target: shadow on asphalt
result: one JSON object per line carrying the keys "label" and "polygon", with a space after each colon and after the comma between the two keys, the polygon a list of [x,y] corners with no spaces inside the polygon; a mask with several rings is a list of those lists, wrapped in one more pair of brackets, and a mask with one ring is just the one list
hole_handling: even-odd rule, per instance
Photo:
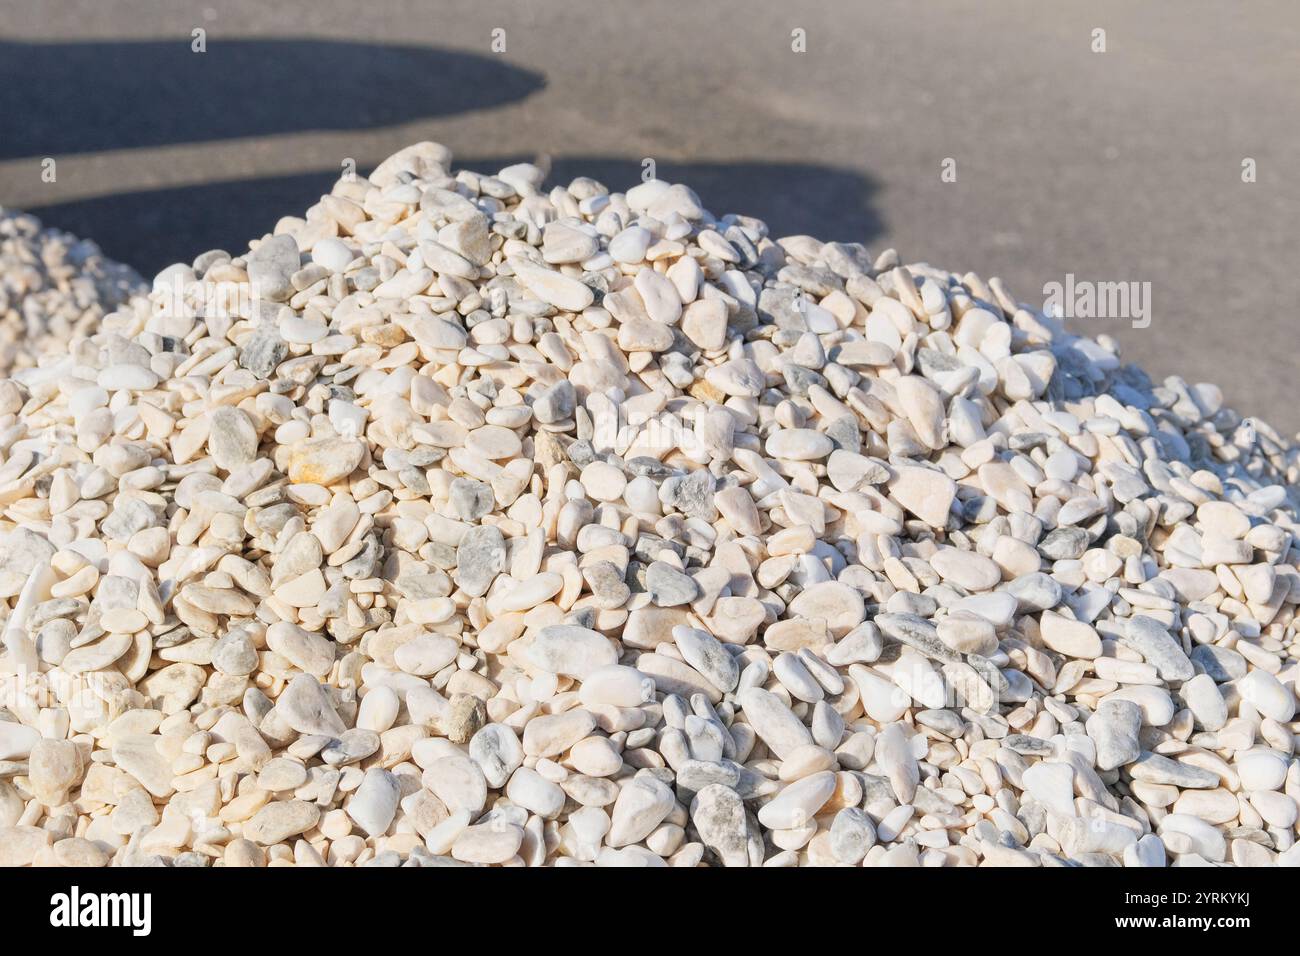
{"label": "shadow on asphalt", "polygon": [[[46,223],[95,240],[108,256],[131,265],[148,278],[175,261],[189,261],[208,249],[221,248],[236,254],[246,250],[248,241],[269,232],[282,215],[300,215],[331,189],[339,174],[334,170],[300,175],[210,183],[192,186],[133,192],[29,208]],[[870,243],[883,233],[883,224],[871,201],[877,187],[875,180],[851,170],[812,164],[772,163],[660,163],[657,169],[658,178],[689,184],[713,214],[742,213],[765,220],[774,236],[808,233],[827,240]],[[548,184],[566,184],[579,175],[593,177],[613,190],[624,190],[640,181],[642,161],[589,157],[566,157],[553,160]],[[456,168],[493,171],[530,157],[457,158]]]}
{"label": "shadow on asphalt", "polygon": [[378,128],[428,118],[487,109],[523,99],[546,85],[542,74],[511,65],[499,56],[447,49],[310,39],[225,39],[209,33],[206,53],[192,53],[189,35],[172,40],[33,43],[0,40],[0,159],[53,156],[263,136],[286,132]]}

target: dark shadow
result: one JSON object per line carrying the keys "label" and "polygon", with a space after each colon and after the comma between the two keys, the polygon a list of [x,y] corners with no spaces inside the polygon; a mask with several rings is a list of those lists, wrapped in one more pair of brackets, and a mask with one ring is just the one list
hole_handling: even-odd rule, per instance
{"label": "dark shadow", "polygon": [[209,33],[206,53],[192,52],[188,35],[172,40],[34,43],[0,41],[0,159],[61,155],[211,141],[310,130],[342,130],[391,126],[419,119],[480,110],[517,101],[544,87],[543,75],[511,65],[499,56],[447,49],[310,39],[228,39]]}
{"label": "dark shadow", "polygon": [[45,223],[94,240],[108,257],[129,264],[147,279],[175,261],[192,261],[199,253],[219,247],[237,255],[247,250],[249,241],[271,231],[279,217],[301,214],[332,188],[339,174],[334,171],[121,193],[26,209]]}
{"label": "dark shadow", "polygon": [[[148,278],[174,261],[189,261],[206,250],[219,247],[236,254],[246,250],[248,241],[269,232],[282,215],[300,215],[333,187],[339,173],[333,170],[319,173],[222,182],[119,194],[28,209],[46,223],[95,240],[108,256],[131,265]],[[737,211],[766,221],[775,237],[805,232],[823,239],[870,243],[883,232],[882,222],[870,202],[877,183],[862,174],[834,167],[784,163],[658,164],[658,177],[692,186],[715,216]],[[640,181],[641,161],[568,157],[554,161],[548,183],[566,185],[579,174],[595,178],[614,190],[625,190]],[[490,172],[517,161],[522,157],[458,158],[454,167]]]}

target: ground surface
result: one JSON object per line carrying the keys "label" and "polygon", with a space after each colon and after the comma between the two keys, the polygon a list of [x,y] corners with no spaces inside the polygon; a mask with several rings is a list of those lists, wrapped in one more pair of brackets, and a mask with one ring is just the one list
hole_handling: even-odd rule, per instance
{"label": "ground surface", "polygon": [[[766,217],[776,231],[894,246],[907,258],[1003,277],[1022,301],[1042,304],[1045,282],[1150,282],[1150,326],[1138,329],[1124,318],[1079,320],[1086,331],[1113,333],[1152,374],[1220,383],[1234,406],[1293,433],[1300,428],[1300,386],[1295,375],[1300,197],[1300,7],[1294,0],[1043,3],[1039,0],[933,0],[681,2],[507,3],[492,0],[275,3],[235,0],[163,5],[145,2],[0,0],[0,204],[32,209],[50,222],[98,239],[108,253],[148,273],[214,246],[235,247],[309,205],[351,157],[363,171],[407,142],[429,138],[447,143],[471,169],[547,154],[559,180],[583,172],[625,188],[652,157],[661,176],[690,182],[714,212],[741,211]],[[207,53],[190,53],[191,30],[207,30]],[[55,158],[57,181],[42,182],[41,160]],[[1242,183],[1242,162],[1254,159],[1258,181]],[[807,53],[791,51],[794,29],[805,30]],[[1105,29],[1106,53],[1092,52],[1094,28]],[[505,29],[506,52],[491,51],[495,28]],[[956,182],[940,179],[945,159],[955,160]]]}

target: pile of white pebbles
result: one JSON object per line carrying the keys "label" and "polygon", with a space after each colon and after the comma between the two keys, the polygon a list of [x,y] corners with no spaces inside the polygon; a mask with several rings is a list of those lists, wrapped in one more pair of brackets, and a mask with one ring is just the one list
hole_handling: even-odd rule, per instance
{"label": "pile of white pebbles", "polygon": [[43,228],[39,218],[0,207],[0,377],[35,364],[40,355],[54,351],[65,351],[74,337],[86,337],[98,330],[103,316],[126,303],[131,296],[147,291],[147,286],[133,269],[105,257],[93,241],[78,238],[62,230]]}
{"label": "pile of white pebbles", "polygon": [[755,218],[710,215],[688,187],[650,180],[619,194],[586,177],[547,190],[537,166],[452,174],[449,150],[427,142],[404,150],[235,255],[215,250],[160,274],[153,293],[106,317],[97,333],[0,383],[0,612],[0,865],[846,865],[1300,865],[1297,837],[1297,453],[1262,424],[1241,421],[1212,386],[1150,380],[1120,362],[1112,340],[1075,337],[1000,285],[801,235],[774,240]]}

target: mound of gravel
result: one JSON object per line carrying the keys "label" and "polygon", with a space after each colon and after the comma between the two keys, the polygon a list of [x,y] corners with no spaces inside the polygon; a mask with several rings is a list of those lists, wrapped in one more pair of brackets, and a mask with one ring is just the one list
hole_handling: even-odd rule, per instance
{"label": "mound of gravel", "polygon": [[689,187],[651,180],[617,194],[586,177],[547,190],[536,166],[453,174],[447,149],[427,142],[405,149],[234,256],[217,250],[161,273],[152,293],[105,317],[98,332],[0,383],[0,574],[5,652],[0,659],[0,864],[369,865],[1294,865],[1297,814],[1296,452],[1261,424],[1243,424],[1212,386],[1153,382],[1120,361],[1114,342],[1074,336],[999,284],[801,235],[774,240],[758,219],[709,214]]}
{"label": "mound of gravel", "polygon": [[43,229],[40,220],[31,215],[0,207],[0,376],[31,366],[47,351],[63,352],[75,337],[87,337],[97,330],[104,315],[125,304],[131,296],[147,291],[143,280],[129,267],[106,258],[95,243],[56,229]]}

